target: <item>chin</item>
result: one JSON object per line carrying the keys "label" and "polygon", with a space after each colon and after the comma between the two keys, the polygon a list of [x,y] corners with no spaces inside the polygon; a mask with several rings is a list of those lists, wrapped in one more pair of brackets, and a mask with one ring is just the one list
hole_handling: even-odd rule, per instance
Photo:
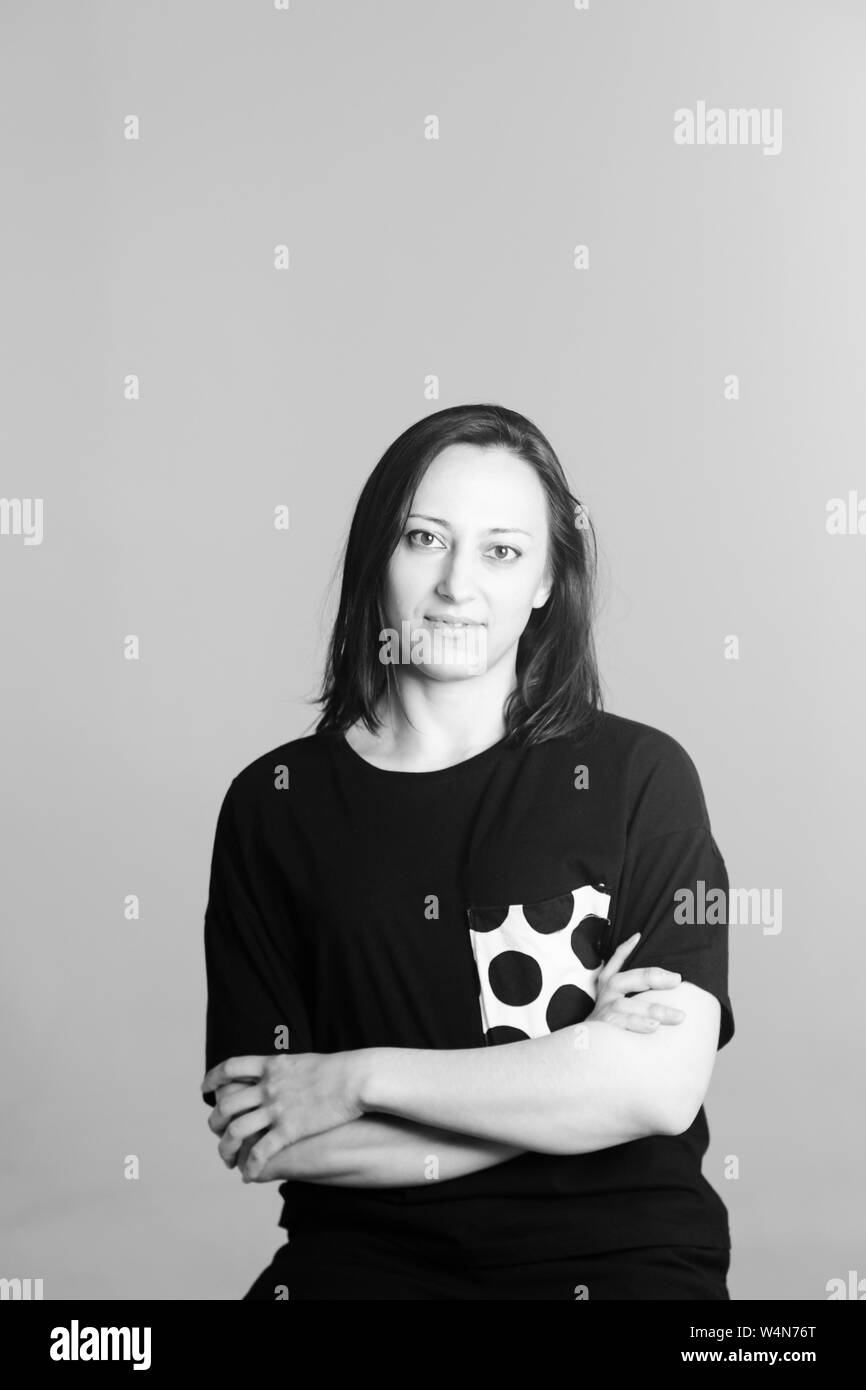
{"label": "chin", "polygon": [[429,679],[445,682],[454,681],[470,680],[486,672],[487,666],[473,666],[466,663],[455,662],[445,663],[422,662],[413,664],[416,669]]}

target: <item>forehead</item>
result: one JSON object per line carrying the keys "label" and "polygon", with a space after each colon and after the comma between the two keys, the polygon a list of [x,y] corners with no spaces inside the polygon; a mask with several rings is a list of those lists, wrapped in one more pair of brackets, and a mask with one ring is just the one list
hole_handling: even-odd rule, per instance
{"label": "forehead", "polygon": [[458,510],[484,515],[491,525],[503,524],[492,518],[492,513],[516,509],[510,520],[518,525],[517,509],[524,520],[531,515],[537,520],[545,516],[546,496],[540,480],[533,466],[507,450],[456,443],[447,447],[436,456],[418,485],[412,503],[412,511],[428,511],[436,507],[435,515],[450,521],[456,519]]}

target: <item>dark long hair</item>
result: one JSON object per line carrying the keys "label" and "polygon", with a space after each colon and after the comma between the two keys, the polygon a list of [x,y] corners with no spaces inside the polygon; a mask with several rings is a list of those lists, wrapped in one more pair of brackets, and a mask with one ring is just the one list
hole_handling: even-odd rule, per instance
{"label": "dark long hair", "polygon": [[344,550],[340,604],[331,635],[321,692],[314,702],[324,706],[315,731],[344,731],[360,719],[371,733],[382,725],[375,710],[391,679],[390,667],[379,660],[379,634],[385,625],[381,599],[387,565],[402,536],[417,487],[433,459],[449,445],[460,443],[508,449],[534,468],[547,495],[550,533],[549,561],[553,587],[543,607],[534,609],[517,646],[516,684],[505,703],[505,740],[514,747],[585,731],[601,714],[602,700],[593,635],[597,548],[590,516],[571,492],[560,462],[544,434],[526,417],[495,404],[477,404],[450,407],[425,417],[405,430],[386,450],[362,489]]}

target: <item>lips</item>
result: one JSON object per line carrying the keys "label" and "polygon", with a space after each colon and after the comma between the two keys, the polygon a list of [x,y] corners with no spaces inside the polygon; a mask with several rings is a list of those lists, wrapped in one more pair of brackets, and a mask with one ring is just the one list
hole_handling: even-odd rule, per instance
{"label": "lips", "polygon": [[427,620],[436,624],[459,628],[479,627],[484,625],[476,620],[462,619],[433,615],[426,615]]}

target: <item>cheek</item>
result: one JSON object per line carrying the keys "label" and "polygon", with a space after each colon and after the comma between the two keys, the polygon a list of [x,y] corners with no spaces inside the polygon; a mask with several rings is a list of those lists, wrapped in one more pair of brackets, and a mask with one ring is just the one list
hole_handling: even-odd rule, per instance
{"label": "cheek", "polygon": [[404,551],[398,548],[388,565],[383,586],[383,604],[386,614],[392,617],[405,613],[412,609],[419,595],[426,590],[427,582],[418,567],[411,563],[411,557]]}
{"label": "cheek", "polygon": [[501,625],[523,629],[532,612],[532,602],[538,589],[539,579],[534,575],[527,575],[524,571],[521,575],[508,576],[509,582],[502,584],[495,605],[497,620]]}
{"label": "cheek", "polygon": [[507,586],[503,585],[499,594],[491,597],[489,620],[488,645],[488,659],[493,662],[502,651],[510,648],[519,641],[533,614],[532,601],[537,590],[537,582],[527,582],[522,576],[519,582]]}

